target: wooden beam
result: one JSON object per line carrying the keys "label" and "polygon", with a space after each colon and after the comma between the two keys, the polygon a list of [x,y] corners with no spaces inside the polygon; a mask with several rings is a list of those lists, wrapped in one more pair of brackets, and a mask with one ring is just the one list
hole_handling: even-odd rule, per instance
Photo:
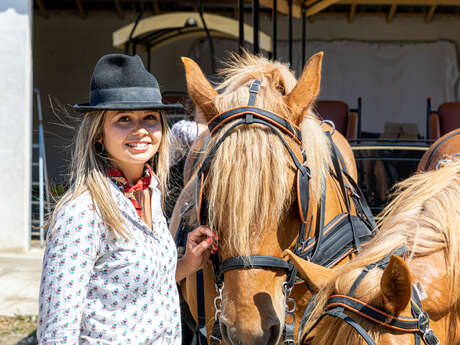
{"label": "wooden beam", "polygon": [[352,4],[351,7],[348,17],[348,21],[349,23],[353,23],[356,12],[357,4]]}
{"label": "wooden beam", "polygon": [[430,23],[434,15],[435,11],[437,7],[437,5],[431,5],[426,15],[425,19],[425,23],[428,24]]}
{"label": "wooden beam", "polygon": [[124,19],[124,14],[119,0],[114,0],[115,7],[117,12],[120,19]]}
{"label": "wooden beam", "polygon": [[[289,8],[288,1],[286,0],[278,0],[277,3],[277,11],[282,14],[287,15],[289,14]],[[301,6],[297,5],[293,0],[292,7],[292,13],[293,17],[297,18],[301,18],[302,16],[301,10]],[[260,5],[262,5],[266,7],[273,8],[273,0],[259,0]]]}
{"label": "wooden beam", "polygon": [[434,5],[449,5],[456,6],[460,5],[460,0],[341,0],[339,4],[354,4],[354,3],[362,5],[394,5],[392,4],[399,5],[421,5],[425,6]]}
{"label": "wooden beam", "polygon": [[397,9],[397,5],[396,4],[392,4],[389,12],[387,16],[386,21],[387,23],[391,23],[393,19],[393,18],[395,15]]}
{"label": "wooden beam", "polygon": [[[313,16],[308,17],[308,21],[309,20],[317,18],[332,17],[339,17],[343,18],[346,13],[344,12],[321,12]],[[387,13],[381,12],[366,12],[360,11],[356,13],[356,17],[378,17],[383,18],[384,21],[387,16]],[[427,13],[412,13],[398,12],[398,17],[411,18],[423,18]],[[444,13],[436,13],[436,16],[442,18],[451,18],[460,19],[460,14],[456,13]]]}
{"label": "wooden beam", "polygon": [[43,0],[35,0],[35,1],[37,5],[39,10],[39,13],[42,17],[47,18],[48,18],[48,12],[45,5]]}
{"label": "wooden beam", "polygon": [[308,7],[312,5],[316,2],[318,1],[316,0],[306,0],[304,4],[305,4],[306,7]]}
{"label": "wooden beam", "polygon": [[324,9],[332,5],[341,1],[342,0],[321,0],[308,8],[306,12],[307,17],[308,16],[311,16],[320,12]]}
{"label": "wooden beam", "polygon": [[82,1],[83,0],[75,0],[79,13],[79,14],[82,19],[86,19],[87,18],[87,14],[83,6]]}

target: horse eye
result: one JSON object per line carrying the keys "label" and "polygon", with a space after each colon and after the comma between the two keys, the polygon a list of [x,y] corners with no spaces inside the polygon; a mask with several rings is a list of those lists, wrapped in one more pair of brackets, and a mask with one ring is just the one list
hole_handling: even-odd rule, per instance
{"label": "horse eye", "polygon": [[283,95],[285,95],[285,90],[284,85],[280,83],[281,84],[278,84],[276,88],[277,88],[279,92]]}

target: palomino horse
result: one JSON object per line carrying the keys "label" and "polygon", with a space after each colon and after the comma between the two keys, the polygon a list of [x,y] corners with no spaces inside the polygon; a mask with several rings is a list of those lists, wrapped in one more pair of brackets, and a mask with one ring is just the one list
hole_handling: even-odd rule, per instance
{"label": "palomino horse", "polygon": [[455,129],[439,138],[432,144],[430,148],[422,157],[418,165],[417,170],[420,171],[426,171],[435,169],[439,164],[437,164],[441,161],[450,159],[456,155],[460,155],[460,129]]}
{"label": "palomino horse", "polygon": [[[359,221],[355,207],[348,198],[348,190],[353,190],[350,179],[339,181],[343,176],[331,154],[332,143],[324,131],[331,128],[322,124],[310,110],[319,92],[321,71],[322,53],[318,53],[309,60],[298,82],[286,65],[247,54],[234,60],[225,73],[226,78],[218,88],[220,95],[208,82],[198,65],[189,59],[183,57],[189,94],[211,127],[217,117],[227,116],[230,120],[221,125],[218,131],[212,133],[207,147],[177,202],[170,226],[174,235],[181,219],[193,203],[202,211],[189,210],[190,223],[194,224],[207,218],[206,222],[219,236],[218,254],[223,266],[231,261],[231,268],[220,275],[221,280],[225,276],[225,287],[218,285],[220,292],[220,328],[226,344],[278,344],[286,320],[285,310],[290,291],[284,287],[287,281],[286,262],[281,259],[284,249],[296,247],[298,237],[307,246],[303,249],[318,251],[320,242],[327,243],[330,251],[346,236],[344,232],[334,230],[350,221],[357,227],[365,228],[360,240],[367,241],[373,233]],[[216,295],[213,267],[209,264],[203,268],[205,299],[205,319],[208,336],[212,331],[216,311],[213,302]],[[337,131],[332,138],[343,158],[342,167],[347,170],[352,179],[356,179],[356,168],[351,148],[343,137]],[[193,274],[182,285],[182,291],[197,321],[196,278]],[[297,301],[296,315],[297,325],[310,298],[303,284],[294,287],[291,296]],[[326,264],[335,265],[354,251],[354,235],[346,251]],[[229,117],[229,112],[237,112],[249,104],[251,116],[244,114],[244,119]],[[299,183],[296,174],[308,168],[311,174],[310,183]],[[206,199],[207,207],[203,215],[202,193]],[[307,204],[307,209],[301,222],[299,215]],[[317,234],[323,222],[323,238]],[[301,199],[306,185],[307,201]],[[195,147],[200,147],[204,139],[202,135]],[[329,236],[334,233],[339,234],[339,239]],[[299,237],[299,228],[304,229],[303,235]]]}
{"label": "palomino horse", "polygon": [[416,174],[397,185],[397,196],[386,208],[379,232],[353,260],[333,271],[298,259],[299,270],[307,281],[314,281],[320,291],[315,298],[315,305],[306,326],[305,343],[312,345],[366,344],[390,345],[394,344],[403,345],[415,344],[438,345],[438,338],[441,344],[459,344],[460,338],[457,334],[460,313],[459,302],[460,274],[459,235],[460,213],[460,159],[454,159],[445,163],[438,169]]}

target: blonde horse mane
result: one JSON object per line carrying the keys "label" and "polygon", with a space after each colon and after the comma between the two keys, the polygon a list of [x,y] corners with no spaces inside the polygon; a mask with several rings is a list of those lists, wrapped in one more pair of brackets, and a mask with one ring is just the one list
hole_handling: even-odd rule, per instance
{"label": "blonde horse mane", "polygon": [[[292,161],[286,149],[278,137],[271,129],[260,126],[241,126],[231,132],[214,155],[205,184],[208,203],[208,224],[214,229],[226,229],[226,246],[232,255],[250,255],[250,243],[255,241],[264,227],[279,223],[288,206],[292,204],[292,180],[289,181],[289,169],[293,169]],[[261,88],[255,100],[255,106],[274,112],[288,119],[292,118],[290,109],[283,100],[283,96],[293,90],[297,82],[287,65],[245,53],[241,56],[234,55],[221,73],[226,79],[216,88],[222,92],[214,100],[217,111],[222,112],[234,107],[248,104],[250,83],[257,78],[261,83]],[[331,164],[329,143],[321,128],[317,116],[309,112],[301,126],[303,145],[312,177],[311,183],[313,196],[319,201],[327,172]],[[231,125],[227,124],[211,139],[204,157]]]}
{"label": "blonde horse mane", "polygon": [[[409,248],[409,258],[405,261],[409,263],[412,259],[428,255],[441,250],[445,252],[446,264],[449,280],[449,297],[448,304],[452,312],[450,317],[449,338],[455,340],[457,317],[455,302],[459,292],[456,285],[457,277],[456,267],[459,267],[459,239],[457,233],[460,220],[460,159],[447,163],[438,170],[431,171],[417,174],[404,181],[400,182],[395,188],[396,198],[382,211],[383,219],[380,225],[380,231],[376,236],[352,262],[337,269],[335,276],[328,285],[318,294],[315,306],[305,328],[306,331],[322,313],[326,303],[332,293],[337,294],[347,294],[356,278],[367,265],[377,262],[397,249],[405,245]],[[341,320],[332,320],[328,317],[328,322],[322,321],[316,329],[315,333],[319,335],[317,340],[313,339],[312,345],[320,344],[329,345],[334,343],[335,336],[340,336],[344,343],[359,344],[364,340],[350,327],[344,326]],[[360,284],[354,296],[366,302],[377,300],[380,289],[382,270],[377,268],[370,271]],[[378,342],[381,328],[360,318],[360,323],[368,329],[370,335]]]}

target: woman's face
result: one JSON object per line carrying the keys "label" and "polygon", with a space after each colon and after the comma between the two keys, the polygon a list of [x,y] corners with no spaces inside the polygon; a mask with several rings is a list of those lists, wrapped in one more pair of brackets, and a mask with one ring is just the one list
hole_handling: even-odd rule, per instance
{"label": "woman's face", "polygon": [[110,110],[106,112],[103,127],[103,142],[105,149],[118,167],[123,170],[125,168],[132,169],[138,166],[142,166],[151,159],[158,150],[162,135],[162,129],[160,115],[159,111],[147,110],[138,110],[134,111],[124,110]]}

